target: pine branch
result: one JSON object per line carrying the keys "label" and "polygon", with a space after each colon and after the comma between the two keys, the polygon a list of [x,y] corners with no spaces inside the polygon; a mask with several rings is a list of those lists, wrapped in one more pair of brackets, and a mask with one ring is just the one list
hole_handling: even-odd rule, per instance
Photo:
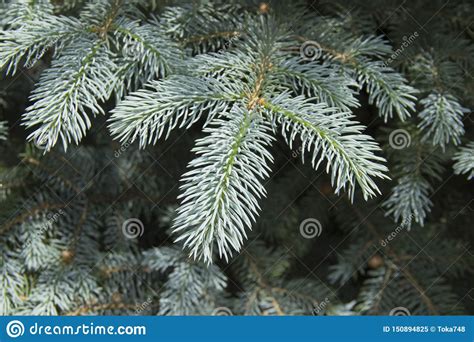
{"label": "pine branch", "polygon": [[160,22],[166,32],[174,38],[182,43],[185,47],[190,47],[193,51],[201,53],[205,52],[214,51],[229,45],[229,41],[239,36],[243,25],[243,19],[241,11],[242,7],[239,3],[222,3],[200,2],[201,3],[184,4],[166,8],[160,18]]}

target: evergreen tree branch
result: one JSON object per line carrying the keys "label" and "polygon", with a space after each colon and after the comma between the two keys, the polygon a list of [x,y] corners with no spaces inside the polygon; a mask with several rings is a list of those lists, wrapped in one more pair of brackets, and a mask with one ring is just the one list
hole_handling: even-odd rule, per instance
{"label": "evergreen tree branch", "polygon": [[268,111],[275,123],[282,123],[282,133],[291,149],[295,136],[299,135],[303,144],[301,149],[303,158],[306,151],[312,152],[311,163],[316,170],[323,160],[327,161],[326,172],[331,175],[331,180],[336,192],[347,188],[350,198],[353,198],[356,182],[360,186],[365,198],[373,197],[379,190],[371,177],[386,178],[387,168],[383,165],[384,159],[373,154],[381,150],[371,137],[360,133],[365,128],[351,121],[351,115],[347,113],[339,113],[323,104],[313,104],[301,97],[293,98],[284,95],[265,102],[264,106]]}
{"label": "evergreen tree branch", "polygon": [[465,147],[461,147],[454,157],[455,164],[454,165],[454,169],[456,174],[467,174],[470,181],[474,176],[474,142],[470,141]]}
{"label": "evergreen tree branch", "polygon": [[183,175],[182,200],[173,227],[173,231],[180,234],[177,241],[184,241],[184,246],[190,248],[192,257],[202,259],[208,263],[212,261],[214,243],[217,244],[219,255],[227,260],[232,253],[231,249],[239,251],[246,236],[245,228],[250,228],[259,210],[257,199],[265,195],[265,191],[260,181],[268,176],[269,169],[266,162],[273,159],[266,149],[272,139],[268,134],[269,127],[253,112],[234,107],[229,114],[230,118],[227,121],[216,119],[214,123],[215,127],[205,129],[209,136],[199,140],[194,151],[200,156],[188,165],[192,170]]}
{"label": "evergreen tree branch", "polygon": [[295,60],[291,59],[284,62],[279,69],[274,72],[280,74],[284,82],[292,84],[295,93],[305,93],[309,97],[316,97],[318,101],[326,103],[332,107],[338,107],[342,111],[347,111],[351,107],[358,107],[359,103],[354,96],[354,92],[350,87],[358,86],[351,78],[339,74],[338,71],[326,65],[322,65],[315,63],[300,64]]}
{"label": "evergreen tree branch", "polygon": [[464,127],[462,122],[463,114],[468,112],[468,109],[462,107],[454,96],[447,94],[431,93],[429,96],[421,100],[420,103],[425,108],[418,114],[421,121],[418,126],[421,130],[425,132],[424,139],[425,140],[431,139],[433,145],[438,145],[444,148],[446,144],[452,142],[456,145],[460,143],[460,137],[464,135]]}
{"label": "evergreen tree branch", "polygon": [[[87,30],[78,19],[61,16],[51,16],[35,18],[14,30],[8,30],[0,31],[0,70],[6,68],[7,74],[15,74],[22,65],[29,68],[45,54],[50,48],[54,48],[55,54],[74,40],[82,36],[87,35]],[[21,60],[25,61],[21,66]]]}
{"label": "evergreen tree branch", "polygon": [[70,48],[64,51],[61,57],[53,63],[52,67],[46,71],[40,79],[39,85],[33,92],[31,99],[34,103],[28,108],[23,118],[25,127],[36,128],[28,137],[38,145],[44,147],[48,152],[60,138],[65,150],[71,142],[79,143],[91,125],[88,115],[89,110],[95,115],[103,113],[99,101],[105,101],[110,95],[114,72],[116,67],[102,41],[86,40],[82,41],[83,50],[79,58],[77,49]]}
{"label": "evergreen tree branch", "polygon": [[205,80],[196,78],[180,76],[174,76],[162,81],[151,81],[148,89],[143,89],[129,95],[113,110],[109,126],[112,133],[121,141],[133,142],[138,138],[141,147],[151,144],[155,144],[162,135],[168,136],[173,128],[180,127],[189,127],[201,118],[203,113],[207,113],[207,121],[226,111],[232,103],[238,100],[240,96],[223,84],[212,79]]}
{"label": "evergreen tree branch", "polygon": [[434,148],[422,143],[416,134],[413,134],[411,144],[405,148],[398,150],[392,152],[391,161],[396,165],[393,170],[394,176],[398,183],[393,188],[389,198],[382,204],[387,210],[387,215],[393,215],[397,222],[405,222],[410,226],[413,219],[421,225],[424,224],[427,214],[431,209],[432,205],[431,196],[433,189],[429,180],[440,180],[443,171],[442,160]]}

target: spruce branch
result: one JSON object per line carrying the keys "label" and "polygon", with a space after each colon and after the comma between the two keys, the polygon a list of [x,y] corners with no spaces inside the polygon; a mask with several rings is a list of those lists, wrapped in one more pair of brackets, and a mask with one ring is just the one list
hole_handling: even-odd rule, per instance
{"label": "spruce branch", "polygon": [[210,314],[215,307],[213,297],[220,293],[226,285],[227,279],[221,270],[215,265],[206,265],[202,263],[190,261],[179,249],[170,247],[163,247],[159,248],[155,248],[145,251],[143,264],[152,271],[156,271],[162,274],[166,272],[168,276],[161,293],[159,313],[165,315],[202,314]]}
{"label": "spruce branch", "polygon": [[369,103],[374,104],[379,108],[381,116],[383,116],[385,121],[392,118],[395,114],[403,121],[407,119],[410,115],[410,111],[414,111],[415,107],[414,102],[417,98],[413,95],[416,93],[415,89],[407,84],[405,79],[398,73],[389,67],[386,67],[381,61],[372,61],[366,58],[359,58],[357,63],[354,67],[356,74],[357,82],[365,86],[369,95]]}
{"label": "spruce branch", "polygon": [[8,127],[6,122],[4,121],[0,121],[0,140],[5,140],[7,139]]}
{"label": "spruce branch", "polygon": [[[192,75],[172,76],[164,80],[151,82],[150,87],[131,94],[113,110],[110,127],[113,134],[123,141],[140,140],[140,146],[155,144],[162,135],[167,136],[174,127],[188,127],[205,115],[205,125],[216,117],[227,138],[239,132],[229,133],[221,120],[228,121],[230,115],[264,115],[259,121],[263,128],[271,124],[275,133],[279,124],[290,146],[297,135],[301,137],[306,147],[313,152],[312,163],[315,168],[323,161],[328,161],[327,170],[336,186],[336,192],[347,188],[352,199],[356,184],[360,185],[366,199],[379,192],[373,178],[385,178],[384,159],[375,155],[379,148],[369,136],[362,134],[363,126],[351,121],[351,114],[330,107],[325,101],[337,103],[345,109],[356,102],[349,87],[353,85],[352,79],[337,72],[328,66],[314,66],[290,55],[285,51],[290,45],[288,32],[271,18],[260,17],[248,22],[249,29],[231,51],[202,55],[190,59],[188,68],[183,71]],[[243,220],[235,218],[233,212],[222,211],[217,199],[191,204],[194,197],[201,193],[200,186],[209,182],[210,199],[218,190],[223,192],[223,203],[231,203],[224,191],[223,185],[206,173],[201,173],[198,182],[189,173],[185,180],[193,185],[183,187],[183,203],[179,209],[178,227],[175,231],[181,233],[179,240],[185,240],[185,246],[191,248],[191,254],[208,262],[212,260],[213,239],[217,241],[220,256],[229,257],[231,248],[239,250],[245,235],[245,227],[250,225],[257,213],[255,200],[264,192],[257,184],[250,188],[244,186],[238,190],[239,183],[232,185],[242,194],[232,199],[235,206],[245,215]],[[212,154],[204,153],[190,166],[216,168]],[[317,96],[290,98],[288,92],[302,84],[309,94]],[[205,145],[217,140],[217,130],[213,129]],[[190,218],[199,206],[198,222],[191,222]],[[251,161],[256,169],[259,161],[266,170],[264,159]],[[336,80],[341,82],[338,88],[326,84]],[[185,233],[186,224],[195,228]],[[232,159],[225,168],[231,170]],[[229,176],[225,170],[224,182]],[[225,153],[217,149],[215,153]],[[242,134],[246,136],[247,127]]]}
{"label": "spruce branch", "polygon": [[454,157],[455,164],[454,165],[454,169],[456,174],[467,174],[468,180],[472,179],[474,176],[474,142],[469,142],[465,147],[461,147]]}
{"label": "spruce branch", "polygon": [[213,257],[214,243],[217,244],[219,255],[227,260],[232,253],[231,248],[239,252],[246,234],[245,228],[251,228],[260,208],[257,200],[266,195],[261,180],[268,177],[269,168],[267,162],[273,159],[266,149],[273,138],[269,135],[270,127],[256,112],[243,109],[236,106],[229,113],[229,120],[216,119],[211,126],[203,130],[210,135],[197,141],[196,146],[193,151],[200,155],[189,164],[190,171],[184,174],[181,197],[182,201],[173,226],[173,231],[180,234],[177,241],[184,241],[184,246],[190,248],[192,257],[201,258],[209,264]]}
{"label": "spruce branch", "polygon": [[325,64],[320,64],[313,62],[304,64],[298,63],[298,60],[290,59],[283,62],[276,73],[281,74],[282,82],[291,84],[295,93],[303,93],[310,97],[315,97],[320,102],[325,103],[332,107],[338,107],[342,112],[359,106],[358,101],[354,98],[355,93],[352,87],[357,87],[357,83],[347,75],[342,74],[335,68]]}
{"label": "spruce branch", "polygon": [[406,221],[410,222],[412,217],[421,225],[424,225],[424,222],[433,205],[430,195],[433,190],[431,185],[426,178],[422,177],[418,172],[411,174],[408,171],[407,174],[397,179],[398,184],[393,187],[391,195],[384,203],[384,204],[387,209],[387,215],[393,215],[396,222],[402,222]]}
{"label": "spruce branch", "polygon": [[331,181],[335,188],[336,193],[347,188],[350,198],[353,199],[356,183],[360,186],[366,199],[380,193],[372,178],[386,178],[387,168],[382,164],[386,161],[381,157],[375,155],[380,149],[376,143],[370,136],[362,134],[364,127],[350,120],[352,116],[346,112],[338,112],[333,108],[327,107],[323,104],[314,104],[309,100],[302,97],[292,98],[285,94],[265,102],[264,106],[268,111],[274,123],[281,124],[281,130],[284,137],[291,149],[296,136],[299,136],[302,142],[302,158],[304,162],[306,152],[312,153],[311,160],[312,166],[317,169],[324,159],[327,163],[326,172],[331,175]]}
{"label": "spruce branch", "polygon": [[468,112],[468,109],[462,107],[454,96],[447,94],[431,93],[429,96],[421,100],[420,103],[425,108],[418,114],[421,121],[418,126],[421,130],[425,132],[424,139],[432,141],[433,145],[438,145],[443,148],[451,142],[457,145],[460,143],[460,137],[464,135],[464,127],[462,122],[463,114]]}
{"label": "spruce branch", "polygon": [[62,16],[52,16],[52,15],[30,20],[18,28],[13,30],[4,30],[0,31],[0,70],[5,68],[7,74],[15,75],[19,67],[25,67],[30,68],[50,49],[54,48],[55,54],[74,40],[87,34],[87,30],[78,19]]}
{"label": "spruce branch", "polygon": [[22,267],[21,263],[17,260],[2,253],[0,256],[0,308],[0,314],[5,315],[9,314],[17,306],[23,302],[23,297],[26,291],[27,285],[26,277],[19,271]]}
{"label": "spruce branch", "polygon": [[115,86],[117,94],[120,98],[128,92],[135,90],[150,80],[165,77],[170,73],[173,67],[182,57],[182,53],[176,44],[163,34],[157,22],[142,23],[124,18],[122,18],[114,24],[113,29],[116,47],[120,51],[121,55],[118,61],[118,69]]}
{"label": "spruce branch", "polygon": [[311,47],[322,50],[324,54],[324,59],[342,66],[345,71],[351,75],[360,87],[364,87],[369,95],[369,103],[376,105],[385,121],[391,118],[396,114],[402,121],[407,119],[410,115],[410,111],[414,111],[416,90],[408,84],[405,78],[387,65],[380,59],[391,52],[390,46],[380,36],[359,37],[355,38],[346,34],[322,31],[318,33],[310,29],[307,37],[317,35],[316,41],[301,36],[297,39],[303,43],[309,43]]}
{"label": "spruce branch", "polygon": [[393,215],[397,222],[407,222],[409,227],[413,219],[423,226],[428,212],[430,212],[432,206],[431,195],[433,188],[430,181],[435,180],[440,180],[444,168],[442,165],[442,159],[433,147],[422,143],[417,135],[414,135],[410,146],[406,148],[392,152],[391,161],[396,165],[393,170],[394,177],[398,183],[392,189],[390,196],[383,204],[387,210],[387,215]]}
{"label": "spruce branch", "polygon": [[239,95],[221,83],[213,79],[203,79],[180,76],[173,76],[162,81],[153,81],[149,83],[148,88],[140,90],[129,95],[112,111],[110,130],[119,140],[132,142],[139,138],[140,146],[144,147],[149,144],[155,144],[162,135],[168,136],[172,129],[179,127],[189,127],[198,120],[206,112],[209,121],[215,116],[226,111],[234,101],[239,100]]}
{"label": "spruce branch", "polygon": [[48,151],[60,140],[66,150],[70,142],[79,143],[91,125],[88,111],[95,115],[104,113],[99,101],[105,101],[111,94],[114,71],[116,67],[109,52],[105,47],[103,42],[92,39],[85,39],[81,41],[82,50],[78,52],[76,48],[71,47],[63,51],[61,57],[53,63],[51,68],[46,70],[40,79],[39,84],[31,96],[33,103],[26,111],[23,118],[24,125],[29,128],[37,128],[27,137]]}

